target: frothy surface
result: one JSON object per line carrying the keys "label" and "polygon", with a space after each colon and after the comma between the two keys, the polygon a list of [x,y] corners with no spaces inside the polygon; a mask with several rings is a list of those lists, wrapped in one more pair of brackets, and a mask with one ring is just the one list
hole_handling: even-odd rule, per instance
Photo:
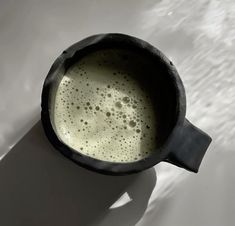
{"label": "frothy surface", "polygon": [[156,149],[157,143],[157,126],[155,111],[151,100],[146,91],[135,78],[139,76],[144,76],[146,66],[142,59],[135,55],[124,50],[108,50],[97,51],[89,54],[70,67],[59,84],[55,98],[54,123],[57,134],[64,143],[83,154],[96,159],[113,162],[133,162],[147,157]]}

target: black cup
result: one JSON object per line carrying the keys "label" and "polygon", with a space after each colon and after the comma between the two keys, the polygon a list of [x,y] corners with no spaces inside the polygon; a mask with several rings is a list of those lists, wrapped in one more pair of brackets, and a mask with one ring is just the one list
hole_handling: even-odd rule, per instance
{"label": "black cup", "polygon": [[[134,173],[147,169],[162,161],[169,162],[177,166],[182,167],[190,171],[197,172],[201,163],[203,157],[211,141],[209,136],[194,126],[185,118],[186,108],[186,100],[184,87],[177,71],[172,62],[161,52],[156,48],[144,41],[134,37],[122,34],[111,33],[109,34],[100,34],[89,37],[71,46],[60,55],[53,64],[45,80],[42,92],[41,113],[41,118],[46,135],[54,147],[67,157],[85,168],[101,173],[115,175],[122,175]],[[54,93],[68,68],[83,56],[93,51],[105,49],[106,48],[118,48],[130,50],[145,57],[154,63],[155,67],[153,70],[158,71],[154,76],[146,74],[141,78],[143,83],[148,86],[152,93],[152,97],[159,100],[160,105],[159,114],[160,118],[160,122],[158,130],[160,135],[161,145],[148,157],[135,162],[125,163],[121,163],[109,162],[95,159],[78,152],[67,145],[57,136],[51,115],[54,110],[53,106],[54,100]]]}

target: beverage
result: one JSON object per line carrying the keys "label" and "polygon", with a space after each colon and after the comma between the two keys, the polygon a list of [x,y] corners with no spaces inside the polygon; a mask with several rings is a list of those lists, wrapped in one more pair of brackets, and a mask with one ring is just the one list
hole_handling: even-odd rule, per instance
{"label": "beverage", "polygon": [[54,126],[58,137],[67,145],[81,153],[96,159],[112,162],[133,162],[147,157],[154,151],[158,145],[156,106],[153,102],[147,89],[138,78],[143,78],[148,71],[149,62],[139,55],[123,49],[106,49],[104,50],[98,50],[85,56],[69,68],[59,84],[55,97],[55,109],[53,114]]}

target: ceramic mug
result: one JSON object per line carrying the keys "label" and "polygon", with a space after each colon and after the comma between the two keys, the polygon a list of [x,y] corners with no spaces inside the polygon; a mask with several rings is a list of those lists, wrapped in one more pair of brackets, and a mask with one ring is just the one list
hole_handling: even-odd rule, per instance
{"label": "ceramic mug", "polygon": [[[71,46],[60,55],[53,64],[46,78],[43,86],[41,104],[41,118],[45,133],[52,145],[65,156],[81,166],[99,173],[114,175],[122,175],[134,173],[147,169],[162,161],[166,161],[190,171],[197,173],[204,155],[212,139],[205,133],[193,125],[185,118],[186,110],[186,100],[184,86],[174,65],[163,53],[153,46],[143,40],[127,35],[115,33],[108,33],[91,36],[80,41]],[[83,154],[64,143],[60,138],[56,132],[52,115],[54,110],[54,96],[59,84],[68,68],[80,59],[85,55],[97,50],[108,49],[106,48],[126,49],[142,55],[155,64],[153,70],[158,71],[154,76],[146,74],[142,79],[153,92],[153,97],[158,99],[161,104],[159,116],[161,114],[159,129],[161,136],[161,145],[148,157],[138,161],[123,163],[105,161],[96,159]]]}

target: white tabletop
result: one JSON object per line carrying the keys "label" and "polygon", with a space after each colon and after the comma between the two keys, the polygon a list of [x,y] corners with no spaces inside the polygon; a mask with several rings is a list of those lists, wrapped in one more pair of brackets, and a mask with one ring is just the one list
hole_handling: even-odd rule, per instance
{"label": "white tabletop", "polygon": [[[61,226],[68,225],[133,226],[190,226],[233,226],[235,221],[235,175],[233,167],[235,160],[235,28],[235,4],[234,0],[222,1],[209,0],[205,1],[169,0],[157,1],[149,0],[101,1],[49,0],[45,1],[29,0],[0,0],[0,9],[0,155],[8,154],[0,161],[0,224],[4,226],[53,225]],[[187,96],[187,118],[197,126],[211,135],[214,140],[204,158],[198,174],[194,174],[166,163],[162,163],[140,174],[126,177],[109,177],[90,172],[79,167],[62,156],[52,148],[45,137],[40,124],[40,98],[43,81],[53,61],[67,47],[83,38],[93,34],[106,32],[121,32],[144,39],[162,50],[174,63],[184,83]]]}

